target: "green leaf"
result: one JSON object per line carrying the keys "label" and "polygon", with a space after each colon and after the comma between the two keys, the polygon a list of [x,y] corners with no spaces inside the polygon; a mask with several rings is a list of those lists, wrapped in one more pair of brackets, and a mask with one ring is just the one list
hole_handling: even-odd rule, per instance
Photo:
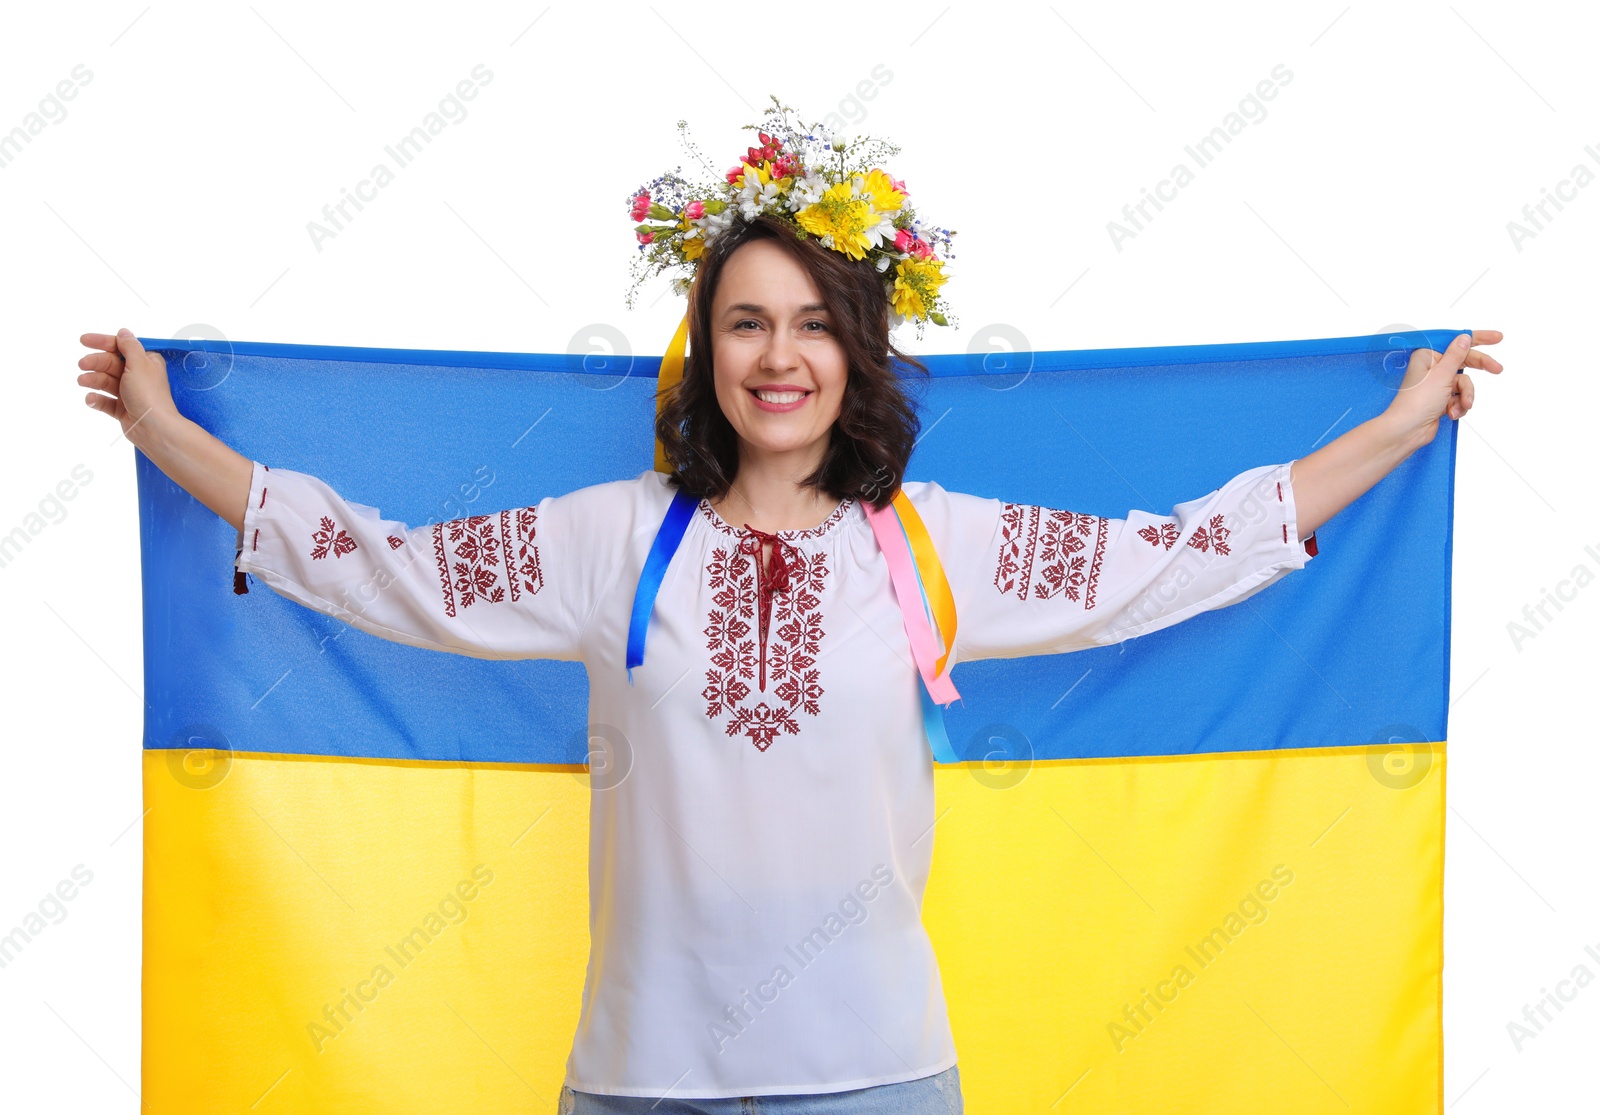
{"label": "green leaf", "polygon": [[940,312],[935,311],[929,313],[929,317],[932,321],[941,326],[948,326],[947,318]]}

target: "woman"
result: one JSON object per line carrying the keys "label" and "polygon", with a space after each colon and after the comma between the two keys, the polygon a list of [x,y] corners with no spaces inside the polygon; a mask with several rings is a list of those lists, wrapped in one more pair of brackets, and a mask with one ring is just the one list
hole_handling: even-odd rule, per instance
{"label": "woman", "polygon": [[[885,562],[860,503],[885,507],[901,485],[925,523],[954,592],[959,621],[950,662],[1071,651],[1141,635],[1250,596],[1308,561],[1315,530],[1473,405],[1473,386],[1460,367],[1502,369],[1461,336],[1443,353],[1417,352],[1389,409],[1300,460],[1257,467],[1164,516],[1136,509],[1120,520],[985,499],[903,479],[917,424],[891,364],[888,308],[878,274],[763,217],[731,227],[708,247],[690,291],[691,358],[656,430],[676,471],[604,483],[503,512],[414,528],[344,499],[317,478],[241,456],[176,411],[162,360],[128,334],[84,334],[87,404],[118,419],[129,439],[165,473],[239,530],[238,566],[289,598],[394,642],[488,658],[546,657],[585,661],[605,761],[592,769],[589,960],[582,1012],[561,1095],[562,1112],[961,1112],[959,1078],[937,965],[919,915],[933,848],[934,791],[915,668]],[[623,668],[634,588],[677,484],[702,496],[656,596],[645,665]],[[1201,552],[1183,540],[1222,526],[1229,546]]]}

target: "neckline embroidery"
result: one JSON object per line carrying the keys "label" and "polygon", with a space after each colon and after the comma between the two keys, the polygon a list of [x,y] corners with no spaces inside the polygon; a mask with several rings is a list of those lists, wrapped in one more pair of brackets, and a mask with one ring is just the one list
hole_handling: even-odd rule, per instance
{"label": "neckline embroidery", "polygon": [[708,719],[721,720],[727,736],[745,735],[759,751],[765,752],[779,733],[798,734],[800,716],[818,717],[823,691],[819,658],[825,632],[821,605],[828,575],[829,551],[823,547],[811,552],[795,549],[784,590],[767,593],[758,588],[753,556],[738,543],[714,546],[704,572],[713,597],[704,632],[710,657],[703,694]]}
{"label": "neckline embroidery", "polygon": [[[811,528],[781,530],[774,532],[766,532],[786,541],[809,540],[824,536],[843,521],[855,504],[854,498],[846,496],[824,521]],[[746,533],[743,528],[737,528],[726,522],[712,507],[708,499],[702,498],[699,502],[697,509],[702,517],[714,528],[726,535],[737,537]]]}

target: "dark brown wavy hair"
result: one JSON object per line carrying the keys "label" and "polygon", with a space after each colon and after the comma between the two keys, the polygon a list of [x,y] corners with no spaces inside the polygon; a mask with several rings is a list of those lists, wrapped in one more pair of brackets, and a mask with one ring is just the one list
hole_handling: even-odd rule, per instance
{"label": "dark brown wavy hair", "polygon": [[864,261],[853,260],[777,218],[762,214],[752,221],[738,220],[714,238],[699,262],[689,295],[689,348],[681,382],[665,390],[655,429],[671,468],[670,481],[697,496],[718,500],[726,494],[739,469],[738,435],[720,408],[713,378],[711,310],[723,270],[735,249],[756,240],[772,240],[807,270],[831,313],[835,334],[846,356],[848,373],[839,416],[829,432],[829,444],[817,469],[799,483],[838,498],[855,498],[884,510],[899,488],[920,427],[916,407],[890,360],[897,359],[926,380],[930,373],[922,362],[902,352],[890,339],[888,301],[883,277]]}

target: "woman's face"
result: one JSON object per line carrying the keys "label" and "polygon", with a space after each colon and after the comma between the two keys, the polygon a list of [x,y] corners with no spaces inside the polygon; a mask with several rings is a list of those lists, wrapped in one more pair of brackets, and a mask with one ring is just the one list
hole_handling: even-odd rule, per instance
{"label": "woman's face", "polygon": [[742,440],[741,455],[752,448],[769,453],[802,455],[812,448],[818,460],[826,447],[829,431],[839,415],[848,372],[846,356],[834,332],[834,321],[809,273],[785,251],[769,241],[756,240],[737,248],[724,265],[712,307],[711,322],[715,388],[720,407]]}

